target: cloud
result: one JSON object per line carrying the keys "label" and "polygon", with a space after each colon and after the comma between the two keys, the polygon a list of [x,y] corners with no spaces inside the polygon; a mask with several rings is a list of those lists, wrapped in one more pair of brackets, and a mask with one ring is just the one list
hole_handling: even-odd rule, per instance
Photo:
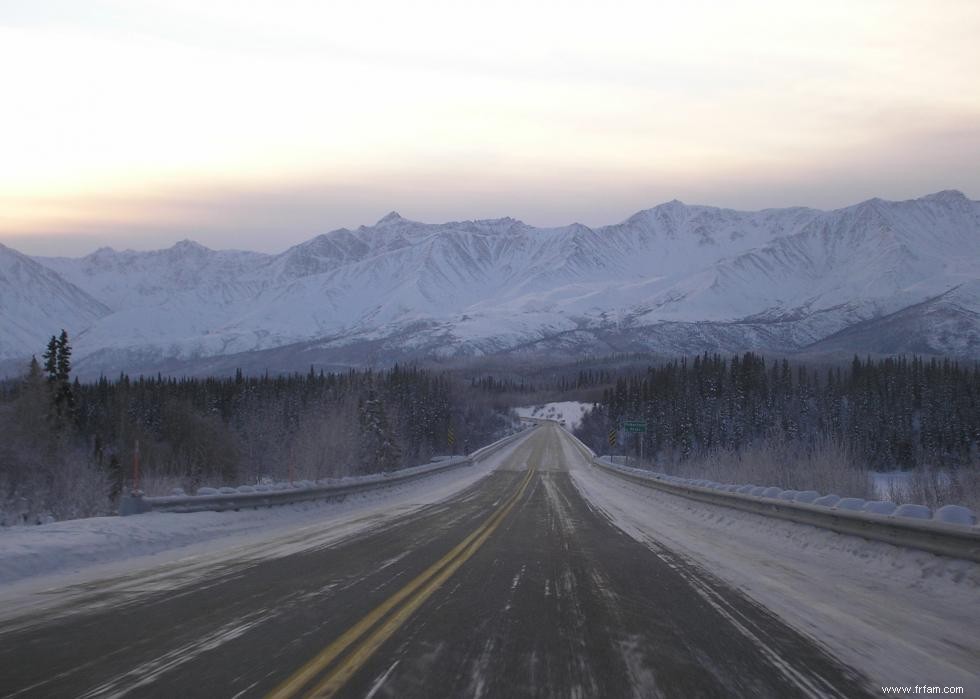
{"label": "cloud", "polygon": [[976,169],[980,95],[969,67],[980,63],[980,4],[952,0],[938,13],[931,3],[827,0],[817,5],[758,0],[735,3],[620,3],[614,11],[593,3],[374,3],[337,6],[299,0],[277,4],[179,0],[94,0],[90,3],[24,4],[0,17],[0,62],[20,68],[7,77],[0,131],[0,237],[62,236],[61,241],[118,240],[139,247],[188,236],[216,245],[237,244],[271,249],[336,226],[371,222],[392,208],[425,220],[513,215],[541,224],[610,222],[669,198],[748,208],[794,204],[837,207],[867,196],[905,197],[950,187],[979,192]]}
{"label": "cloud", "polygon": [[212,247],[233,247],[275,252],[334,228],[371,224],[393,208],[406,217],[429,222],[511,216],[535,225],[562,225],[577,221],[593,226],[620,221],[639,210],[676,197],[689,202],[745,209],[798,205],[833,209],[876,196],[901,200],[952,187],[972,196],[980,195],[980,174],[974,165],[980,158],[980,121],[949,122],[940,128],[900,128],[911,120],[895,117],[896,129],[887,129],[861,146],[825,151],[820,157],[794,162],[791,154],[762,154],[751,168],[735,164],[710,171],[681,171],[654,161],[641,168],[596,168],[587,162],[555,168],[543,161],[497,162],[491,168],[480,160],[429,164],[425,169],[403,166],[342,175],[316,172],[301,179],[249,183],[208,181],[160,186],[148,194],[103,194],[77,198],[52,198],[27,203],[23,221],[0,220],[0,240],[21,250],[50,253],[53,247],[70,254],[86,253],[100,245],[144,248],[163,247],[188,236]]}

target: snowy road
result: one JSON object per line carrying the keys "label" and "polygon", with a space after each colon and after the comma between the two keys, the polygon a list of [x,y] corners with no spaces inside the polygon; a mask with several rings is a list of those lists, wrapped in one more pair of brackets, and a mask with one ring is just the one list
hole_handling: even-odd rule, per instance
{"label": "snowy road", "polygon": [[[795,616],[789,624],[743,591],[706,571],[705,560],[675,529],[666,532],[674,547],[651,536],[644,517],[625,522],[623,508],[635,494],[616,492],[616,485],[597,479],[568,435],[548,424],[501,454],[498,467],[447,499],[386,517],[375,517],[360,528],[328,519],[320,532],[307,523],[302,537],[283,538],[285,552],[271,542],[247,555],[220,557],[188,574],[177,565],[152,577],[142,573],[41,592],[62,603],[29,607],[0,621],[0,662],[3,696],[198,696],[505,697],[872,696],[874,685],[897,680],[869,676],[853,654],[845,661]],[[679,527],[695,538],[707,535],[705,529]],[[955,637],[959,627],[941,631]]]}

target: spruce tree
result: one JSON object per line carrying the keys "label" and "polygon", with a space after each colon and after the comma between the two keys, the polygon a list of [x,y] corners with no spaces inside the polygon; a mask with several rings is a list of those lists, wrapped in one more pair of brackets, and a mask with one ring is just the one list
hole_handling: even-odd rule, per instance
{"label": "spruce tree", "polygon": [[29,425],[39,436],[44,434],[42,427],[50,416],[51,405],[50,398],[50,387],[46,381],[36,357],[32,356],[27,375],[22,384],[17,404],[17,413],[25,425]]}
{"label": "spruce tree", "polygon": [[42,356],[44,360],[44,370],[48,381],[52,384],[56,382],[58,373],[57,369],[58,347],[58,339],[53,334],[50,339],[45,352]]}
{"label": "spruce tree", "polygon": [[62,330],[58,343],[57,366],[58,392],[57,400],[59,408],[59,414],[73,420],[75,416],[75,397],[71,382],[71,364],[70,360],[72,351],[66,330]]}
{"label": "spruce tree", "polygon": [[67,384],[70,378],[71,364],[70,359],[72,352],[67,333],[63,328],[60,335],[56,343],[56,373],[58,381]]}
{"label": "spruce tree", "polygon": [[[51,416],[55,421],[74,417],[75,409],[75,399],[70,377],[71,367],[70,359],[72,351],[67,333],[63,328],[59,337],[52,336],[43,355],[46,378],[50,390]],[[35,371],[36,359],[32,361],[31,372]],[[38,366],[37,371],[41,372]]]}
{"label": "spruce tree", "polygon": [[36,355],[32,355],[31,361],[29,365],[28,374],[25,382],[29,385],[36,385],[41,382],[42,378],[41,368],[37,360]]}
{"label": "spruce tree", "polygon": [[369,389],[367,397],[361,404],[360,409],[361,438],[362,442],[362,463],[368,472],[389,472],[398,468],[401,456],[400,450],[394,440],[394,436],[390,428],[384,406],[374,389]]}

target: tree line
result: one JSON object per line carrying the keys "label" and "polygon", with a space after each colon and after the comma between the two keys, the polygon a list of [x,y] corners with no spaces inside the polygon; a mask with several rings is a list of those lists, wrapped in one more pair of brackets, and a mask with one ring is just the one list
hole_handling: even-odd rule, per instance
{"label": "tree line", "polygon": [[609,453],[608,434],[625,420],[646,420],[648,431],[641,436],[646,454],[674,463],[717,451],[737,451],[766,439],[806,444],[830,437],[846,445],[854,462],[879,470],[925,466],[957,467],[977,463],[980,440],[980,364],[965,365],[952,360],[903,356],[874,360],[855,356],[850,365],[817,368],[785,360],[769,362],[754,352],[728,358],[708,353],[689,359],[678,359],[619,380],[607,389],[580,426],[577,435],[599,453]]}
{"label": "tree line", "polygon": [[[50,342],[40,364],[33,359],[25,378],[0,390],[0,430],[10,437],[0,444],[0,510],[55,511],[72,487],[63,483],[65,473],[86,473],[95,490],[104,487],[104,508],[129,482],[136,451],[147,482],[156,479],[191,490],[201,485],[240,484],[266,479],[314,479],[390,471],[428,461],[431,456],[475,448],[507,432],[509,419],[486,402],[465,400],[469,388],[454,377],[415,367],[396,366],[385,371],[310,372],[290,375],[236,376],[223,378],[120,377],[84,383],[71,379],[71,348],[66,332]],[[89,510],[99,498],[97,492],[85,497]]]}

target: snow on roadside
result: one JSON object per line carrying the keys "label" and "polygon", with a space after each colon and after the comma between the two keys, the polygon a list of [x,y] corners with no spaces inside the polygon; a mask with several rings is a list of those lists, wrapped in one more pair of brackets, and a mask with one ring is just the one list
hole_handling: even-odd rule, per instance
{"label": "snow on roadside", "polygon": [[872,684],[963,685],[968,696],[980,696],[977,659],[980,655],[980,604],[980,565],[821,530],[817,528],[689,500],[618,478],[589,466],[568,438],[563,443],[574,483],[584,497],[626,533],[656,550],[662,547],[687,558],[715,576],[735,586],[798,629],[825,645],[844,662],[864,672]]}
{"label": "snow on roadside", "polygon": [[520,417],[527,417],[554,420],[565,426],[568,430],[573,430],[578,427],[584,414],[592,408],[590,404],[574,401],[544,403],[540,405],[519,407],[514,409]]}
{"label": "snow on roadside", "polygon": [[149,513],[127,517],[101,517],[57,522],[36,526],[11,527],[0,529],[0,608],[8,593],[15,595],[41,585],[57,585],[60,581],[47,578],[72,577],[71,582],[122,573],[196,557],[206,564],[223,555],[260,556],[279,556],[339,539],[448,498],[490,474],[524,439],[519,439],[472,465],[456,468],[410,482],[349,496],[342,501],[309,502],[255,510],[185,513]]}

